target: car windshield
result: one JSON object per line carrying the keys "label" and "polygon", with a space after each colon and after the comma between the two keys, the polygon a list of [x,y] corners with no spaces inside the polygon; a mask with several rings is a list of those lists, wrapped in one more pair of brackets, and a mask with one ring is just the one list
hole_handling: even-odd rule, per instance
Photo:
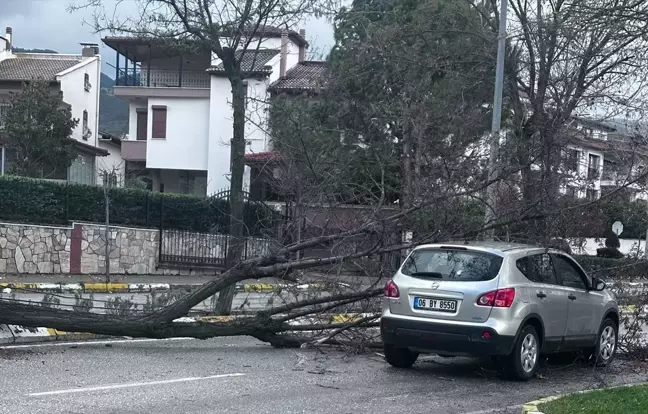
{"label": "car windshield", "polygon": [[409,276],[442,280],[463,281],[484,281],[493,279],[499,272],[502,262],[502,258],[492,254],[459,250],[419,249],[411,253],[401,268],[401,273]]}

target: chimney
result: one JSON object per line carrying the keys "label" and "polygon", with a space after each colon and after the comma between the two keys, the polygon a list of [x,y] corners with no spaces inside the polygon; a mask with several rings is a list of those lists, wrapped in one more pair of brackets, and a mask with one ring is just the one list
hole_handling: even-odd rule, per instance
{"label": "chimney", "polygon": [[82,47],[82,57],[85,58],[90,58],[95,56],[99,54],[99,48],[98,44],[92,43],[81,43]]}
{"label": "chimney", "polygon": [[288,34],[287,30],[283,30],[281,34],[281,39],[280,62],[280,78],[284,78],[286,74],[287,65],[288,43]]}
{"label": "chimney", "polygon": [[12,27],[6,27],[6,32],[5,36],[6,42],[6,50],[12,51]]}
{"label": "chimney", "polygon": [[[306,49],[305,45],[301,44],[299,47],[299,62],[303,62],[305,59],[305,55]],[[305,36],[306,34],[305,29],[301,29],[299,30],[299,34],[305,41]]]}

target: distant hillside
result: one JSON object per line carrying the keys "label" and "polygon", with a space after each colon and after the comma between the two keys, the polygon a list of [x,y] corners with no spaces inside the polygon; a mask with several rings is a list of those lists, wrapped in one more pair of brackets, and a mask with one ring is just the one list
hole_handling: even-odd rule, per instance
{"label": "distant hillside", "polygon": [[125,101],[113,95],[114,80],[102,72],[101,79],[99,129],[103,132],[107,132],[117,136],[120,136],[128,132],[128,105]]}
{"label": "distant hillside", "polygon": [[47,49],[29,49],[18,47],[12,47],[12,52],[17,53],[55,53],[57,54],[58,52],[53,50]]}

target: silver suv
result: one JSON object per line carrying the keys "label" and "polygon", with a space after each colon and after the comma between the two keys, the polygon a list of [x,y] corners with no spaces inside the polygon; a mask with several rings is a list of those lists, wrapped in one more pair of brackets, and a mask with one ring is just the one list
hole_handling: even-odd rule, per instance
{"label": "silver suv", "polygon": [[514,378],[524,380],[531,378],[537,370],[541,354],[581,350],[595,363],[609,364],[615,356],[619,322],[618,306],[613,294],[606,290],[605,282],[588,276],[574,259],[560,251],[523,245],[486,242],[477,242],[468,244],[458,243],[422,245],[412,251],[392,280],[386,283],[380,326],[386,360],[395,367],[410,368],[420,353],[434,353],[446,356],[495,356],[504,363],[503,368]]}

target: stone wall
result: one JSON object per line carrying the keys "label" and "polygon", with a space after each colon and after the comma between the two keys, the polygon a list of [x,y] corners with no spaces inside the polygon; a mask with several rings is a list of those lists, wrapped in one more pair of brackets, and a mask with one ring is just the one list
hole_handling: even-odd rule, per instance
{"label": "stone wall", "polygon": [[11,224],[0,224],[0,273],[70,273],[71,234],[73,229],[68,228],[27,226]]}
{"label": "stone wall", "polygon": [[[62,227],[40,226],[6,223],[0,223],[0,273],[37,274],[105,274],[105,257],[106,247],[105,226],[94,224],[76,223],[71,227]],[[110,272],[114,274],[137,274],[141,275],[160,274],[170,275],[199,274],[201,270],[158,268],[159,238],[159,230],[116,227],[111,227],[109,251]],[[248,255],[266,253],[269,249],[269,241],[261,239],[249,239],[246,246]],[[226,253],[223,248],[207,251],[196,251],[195,254],[210,254],[223,259]],[[192,244],[202,245],[204,235],[189,233]],[[212,239],[228,236],[208,235]],[[213,270],[205,270],[205,273],[213,273]],[[165,236],[165,243],[171,242]]]}

